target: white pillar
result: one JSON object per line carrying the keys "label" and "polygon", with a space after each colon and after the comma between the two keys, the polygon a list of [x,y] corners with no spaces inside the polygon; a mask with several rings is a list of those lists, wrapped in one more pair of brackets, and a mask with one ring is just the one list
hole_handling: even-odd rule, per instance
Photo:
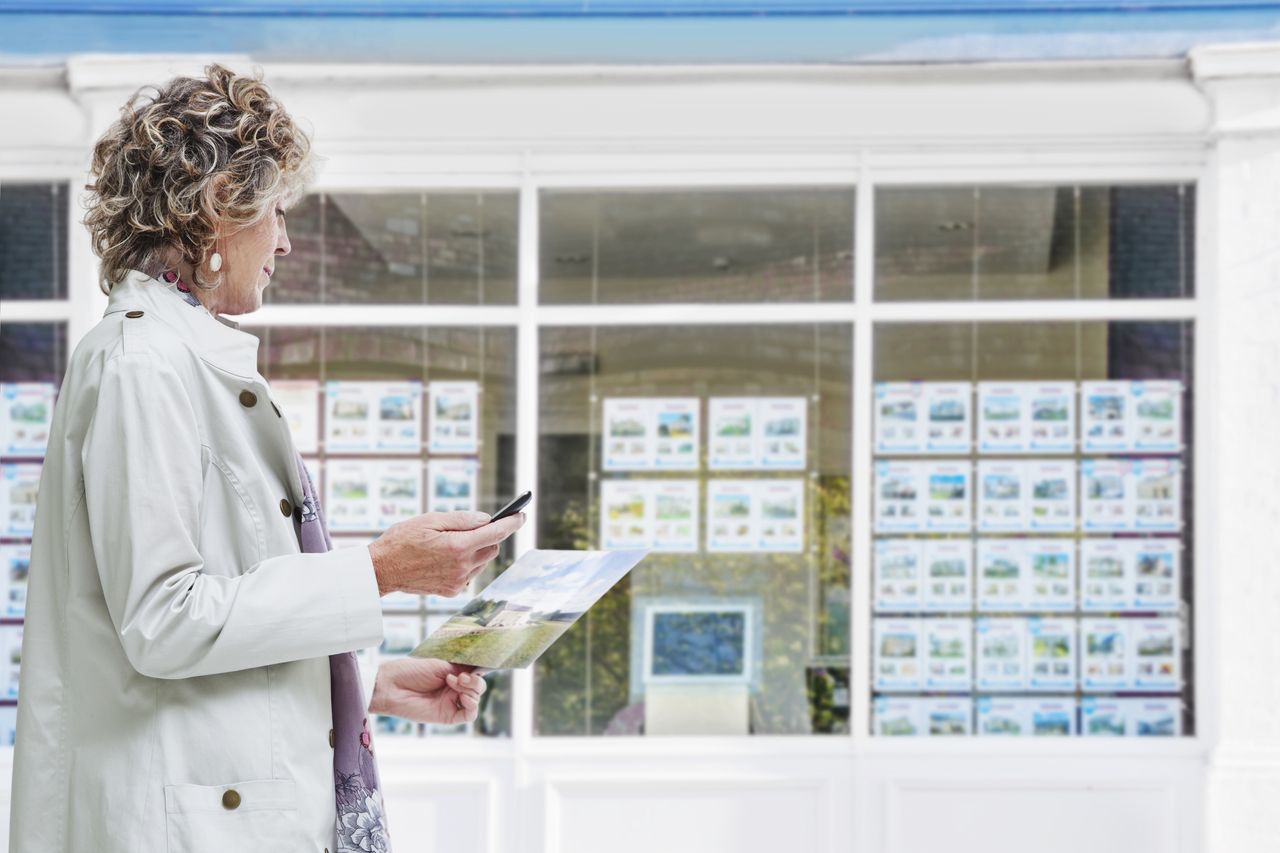
{"label": "white pillar", "polygon": [[1280,460],[1280,43],[1207,47],[1192,52],[1193,76],[1212,104],[1210,171],[1202,189],[1200,293],[1208,302],[1207,327],[1200,336],[1207,370],[1197,380],[1197,406],[1207,410],[1198,444],[1209,467],[1201,467],[1198,528],[1206,538],[1196,569],[1201,578],[1202,652],[1200,656],[1201,731],[1212,745],[1206,783],[1206,849],[1214,853],[1245,853],[1280,850],[1280,824],[1275,815],[1280,798],[1280,546],[1280,493],[1275,486]]}

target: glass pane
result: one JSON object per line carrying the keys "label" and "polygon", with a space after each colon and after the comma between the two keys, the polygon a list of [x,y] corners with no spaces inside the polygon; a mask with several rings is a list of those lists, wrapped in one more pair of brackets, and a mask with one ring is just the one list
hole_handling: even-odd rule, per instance
{"label": "glass pane", "polygon": [[263,299],[277,303],[406,304],[513,304],[515,300],[518,208],[517,194],[510,192],[434,193],[325,193],[306,196],[288,215],[291,255],[283,259]]}
{"label": "glass pane", "polygon": [[[467,508],[491,513],[508,501],[515,490],[515,334],[514,329],[393,327],[241,327],[260,337],[259,369],[272,384],[273,400],[290,422],[297,445],[316,480],[336,548],[369,543],[394,521],[426,511]],[[400,657],[454,613],[514,560],[514,546],[509,539],[496,560],[473,582],[472,589],[453,599],[397,593],[383,597],[387,638],[377,654],[384,659]],[[473,725],[453,727],[424,726],[393,718],[378,719],[379,731],[388,734],[510,734],[510,673],[491,674],[480,716]],[[431,404],[439,399],[467,400],[466,419],[437,417]],[[442,425],[451,429],[447,446],[440,444]],[[463,420],[469,429],[459,442]]]}
{"label": "glass pane", "polygon": [[864,563],[872,578],[872,730],[874,735],[973,735],[1156,736],[1194,733],[1194,424],[1193,325],[1188,322],[1114,322],[888,323],[875,329],[873,549]]}
{"label": "glass pane", "polygon": [[66,270],[67,266],[66,221],[68,216],[67,185],[63,183],[5,183],[0,183],[0,299],[65,299],[67,294]]}
{"label": "glass pane", "polygon": [[541,335],[539,547],[563,549],[649,547],[652,552],[558,641],[536,664],[535,732],[544,735],[843,733],[848,731],[850,472],[852,331],[846,324],[724,327],[552,328]]}
{"label": "glass pane", "polygon": [[1160,298],[1187,297],[1194,294],[1194,185],[1090,187],[1077,186],[887,187],[876,191],[876,298],[888,301],[945,300]]}
{"label": "glass pane", "polygon": [[795,302],[846,301],[852,298],[854,189],[848,187],[828,189],[688,189],[676,191],[544,191],[541,195],[540,279],[541,301],[546,304],[622,304],[676,302]]}

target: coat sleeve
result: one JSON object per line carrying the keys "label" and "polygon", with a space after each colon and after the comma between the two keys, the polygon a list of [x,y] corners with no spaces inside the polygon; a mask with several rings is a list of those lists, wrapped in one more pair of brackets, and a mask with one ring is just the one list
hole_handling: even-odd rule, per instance
{"label": "coat sleeve", "polygon": [[205,451],[199,439],[195,412],[182,381],[174,368],[151,352],[126,352],[112,357],[104,367],[96,410],[87,428],[81,452],[89,532],[108,611],[128,659],[138,672],[156,678],[186,678],[323,656],[379,644],[383,636],[381,602],[368,548],[362,546],[319,553],[293,553],[264,559],[235,576],[206,573],[198,539]]}

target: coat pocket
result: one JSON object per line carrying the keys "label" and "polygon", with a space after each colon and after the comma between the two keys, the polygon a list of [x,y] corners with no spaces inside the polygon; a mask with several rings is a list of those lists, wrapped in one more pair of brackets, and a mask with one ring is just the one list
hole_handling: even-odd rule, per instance
{"label": "coat pocket", "polygon": [[168,853],[211,853],[245,849],[278,850],[309,849],[310,838],[298,821],[297,785],[293,780],[280,779],[236,781],[218,785],[173,784],[164,786]]}

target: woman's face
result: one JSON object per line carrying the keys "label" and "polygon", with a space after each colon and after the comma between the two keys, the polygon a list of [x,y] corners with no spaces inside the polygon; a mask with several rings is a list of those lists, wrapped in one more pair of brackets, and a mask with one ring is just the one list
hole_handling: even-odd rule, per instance
{"label": "woman's face", "polygon": [[[282,207],[278,202],[272,204],[258,221],[234,233],[222,236],[216,247],[222,256],[223,284],[209,294],[193,289],[211,312],[232,315],[246,314],[258,310],[262,304],[262,291],[270,282],[270,275],[274,273],[277,257],[287,255],[291,249]],[[206,279],[216,275],[206,266],[202,278]]]}

